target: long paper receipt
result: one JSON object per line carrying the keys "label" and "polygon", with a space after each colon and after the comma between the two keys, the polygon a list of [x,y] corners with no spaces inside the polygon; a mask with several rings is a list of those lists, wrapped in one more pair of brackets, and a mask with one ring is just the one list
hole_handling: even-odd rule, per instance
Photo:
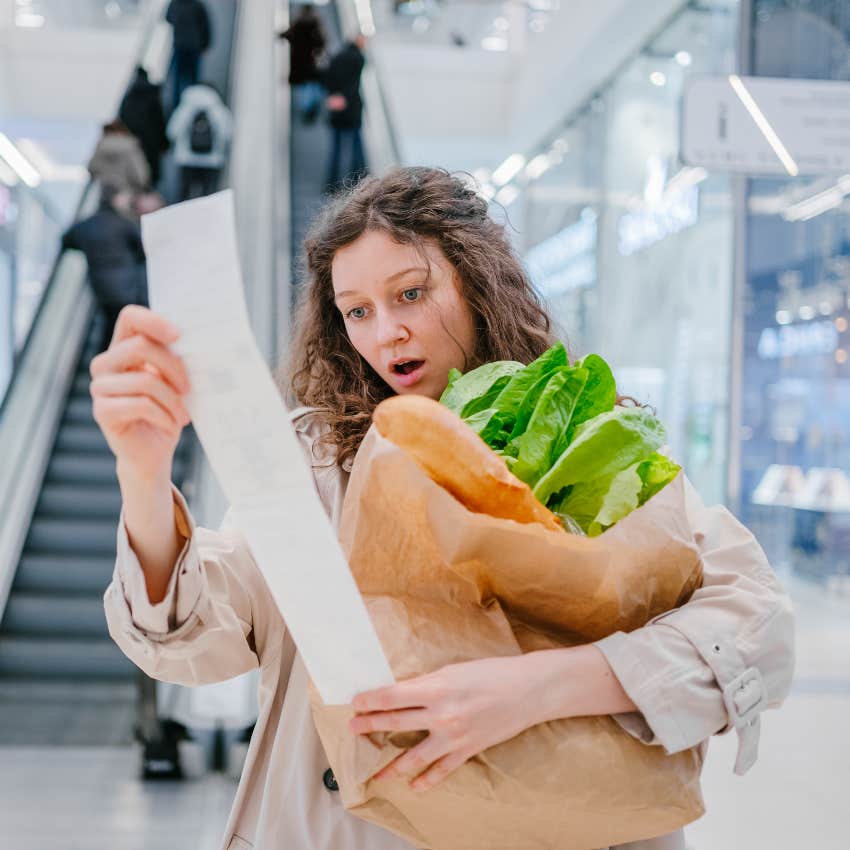
{"label": "long paper receipt", "polygon": [[179,327],[183,333],[173,348],[185,361],[192,387],[186,402],[198,437],[310,675],[325,704],[347,704],[359,692],[394,683],[393,676],[361,596],[315,488],[312,473],[280,395],[253,338],[244,299],[235,232],[232,193],[227,191],[144,215],[142,225],[151,308]]}

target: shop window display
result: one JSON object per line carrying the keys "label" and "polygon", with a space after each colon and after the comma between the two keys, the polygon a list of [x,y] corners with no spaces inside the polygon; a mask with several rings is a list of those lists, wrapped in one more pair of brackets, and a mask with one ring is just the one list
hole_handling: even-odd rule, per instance
{"label": "shop window display", "polygon": [[[741,514],[759,535],[775,565],[788,573],[794,595],[803,600],[819,593],[825,606],[850,606],[850,319],[850,206],[839,192],[834,204],[806,205],[806,200],[841,184],[847,175],[826,175],[793,180],[750,180],[748,193],[742,418],[741,427]],[[850,5],[839,0],[804,3],[757,0],[753,4],[752,73],[762,76],[850,80]]]}
{"label": "shop window display", "polygon": [[[563,146],[557,165],[527,185],[522,201],[522,249],[533,278],[543,294],[577,354],[597,349],[613,364],[621,390],[653,405],[667,425],[670,447],[706,500],[724,501],[726,480],[733,242],[733,205],[729,178],[682,165],[678,151],[682,84],[690,73],[727,73],[735,70],[738,7],[734,1],[685,6],[660,33],[601,90],[542,152],[551,154],[557,141]],[[553,272],[559,249],[566,276]],[[588,256],[592,238],[595,242],[595,256]]]}

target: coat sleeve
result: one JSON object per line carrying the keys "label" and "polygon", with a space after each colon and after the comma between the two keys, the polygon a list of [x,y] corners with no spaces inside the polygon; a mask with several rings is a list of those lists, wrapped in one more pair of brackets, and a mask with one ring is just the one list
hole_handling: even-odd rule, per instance
{"label": "coat sleeve", "polygon": [[[112,581],[103,597],[109,633],[124,653],[151,678],[189,686],[223,681],[270,661],[285,648],[286,627],[263,577],[252,556],[246,539],[233,523],[229,511],[219,531],[196,527],[182,495],[173,487],[175,523],[185,542],[173,571],[164,600],[155,604],[150,603],[141,566],[131,547],[122,514],[118,526],[116,563]],[[341,507],[343,491],[337,469],[321,465],[314,469],[314,482],[325,509],[335,522]],[[315,458],[312,447],[320,428],[303,407],[290,415],[308,462],[324,463],[324,458]]]}
{"label": "coat sleeve", "polygon": [[790,689],[794,665],[794,624],[791,606],[755,537],[723,506],[705,507],[691,484],[686,481],[686,506],[693,533],[703,561],[704,583],[685,605],[654,618],[648,625],[627,634],[618,632],[596,643],[639,712],[614,717],[626,731],[648,744],[661,745],[670,754],[696,746],[716,733],[736,728],[740,737],[735,773],[744,773],[756,760],[761,711],[781,705]]}
{"label": "coat sleeve", "polygon": [[285,628],[242,534],[231,525],[229,513],[218,532],[196,527],[183,498],[175,487],[174,491],[175,521],[185,543],[172,574],[164,600],[153,605],[149,600],[141,567],[129,543],[122,513],[118,526],[116,563],[112,581],[103,596],[107,622],[110,634],[124,653],[150,677],[182,685],[201,685],[226,680],[256,667],[264,653],[282,649]]}

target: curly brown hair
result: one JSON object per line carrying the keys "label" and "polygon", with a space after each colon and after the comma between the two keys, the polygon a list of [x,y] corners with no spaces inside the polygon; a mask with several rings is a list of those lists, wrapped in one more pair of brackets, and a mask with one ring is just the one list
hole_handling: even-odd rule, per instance
{"label": "curly brown hair", "polygon": [[287,366],[289,390],[298,403],[318,409],[316,415],[329,428],[323,440],[334,448],[339,466],[354,456],[370,425],[375,406],[394,393],[350,343],[342,317],[335,305],[331,269],[335,253],[368,231],[384,231],[399,244],[412,245],[422,253],[425,242],[438,246],[458,274],[461,292],[471,309],[477,333],[476,347],[467,357],[466,369],[494,360],[512,359],[528,364],[554,343],[550,321],[505,234],[504,227],[489,218],[487,204],[464,179],[441,169],[422,167],[396,168],[385,176],[367,178],[332,201],[314,223],[305,241],[306,277],[295,318],[295,333]]}

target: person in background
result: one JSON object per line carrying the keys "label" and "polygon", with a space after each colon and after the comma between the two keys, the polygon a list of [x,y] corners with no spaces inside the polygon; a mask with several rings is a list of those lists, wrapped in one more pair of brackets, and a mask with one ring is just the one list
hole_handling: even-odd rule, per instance
{"label": "person in background", "polygon": [[144,191],[150,187],[150,168],[138,140],[122,121],[115,120],[103,126],[102,135],[88,164],[88,169],[93,178],[101,183],[102,188],[111,190],[112,194],[127,191],[134,195]]}
{"label": "person in background", "polygon": [[171,0],[166,13],[166,20],[172,26],[173,36],[173,50],[172,71],[174,84],[172,105],[176,106],[180,101],[183,91],[189,86],[195,85],[200,77],[200,63],[202,54],[210,47],[212,39],[211,26],[208,11],[202,0]]}
{"label": "person in background", "polygon": [[133,195],[127,191],[116,191],[108,185],[102,189],[100,207],[95,214],[72,225],[62,236],[62,249],[82,251],[86,257],[89,281],[105,319],[104,331],[99,351],[105,351],[110,344],[119,312],[129,304],[147,305],[147,286],[144,253],[139,225],[133,216]]}
{"label": "person in background", "polygon": [[168,140],[165,133],[165,119],[161,99],[160,87],[150,82],[146,70],[138,65],[133,79],[122,100],[119,110],[119,118],[139,141],[149,167],[151,186],[157,186],[160,175],[161,154],[168,149]]}
{"label": "person in background", "polygon": [[[334,192],[345,179],[358,180],[367,173],[361,131],[362,124],[363,102],[360,90],[360,81],[365,62],[364,50],[366,43],[365,35],[359,34],[351,41],[346,42],[332,58],[322,80],[328,93],[326,103],[329,113],[332,136],[332,149],[326,185],[326,192]],[[343,149],[347,150],[348,168],[343,167]]]}
{"label": "person in background", "polygon": [[313,123],[318,116],[321,107],[322,91],[318,61],[325,47],[326,41],[320,21],[313,7],[309,5],[301,7],[291,26],[278,37],[288,40],[290,47],[290,63],[289,82],[291,86],[296,109],[306,123]]}
{"label": "person in background", "polygon": [[186,89],[177,108],[172,115],[166,129],[167,135],[174,145],[173,157],[181,175],[179,200],[184,200],[208,194],[214,190],[220,171],[225,166],[227,152],[232,133],[232,116],[213,85],[201,83]]}

